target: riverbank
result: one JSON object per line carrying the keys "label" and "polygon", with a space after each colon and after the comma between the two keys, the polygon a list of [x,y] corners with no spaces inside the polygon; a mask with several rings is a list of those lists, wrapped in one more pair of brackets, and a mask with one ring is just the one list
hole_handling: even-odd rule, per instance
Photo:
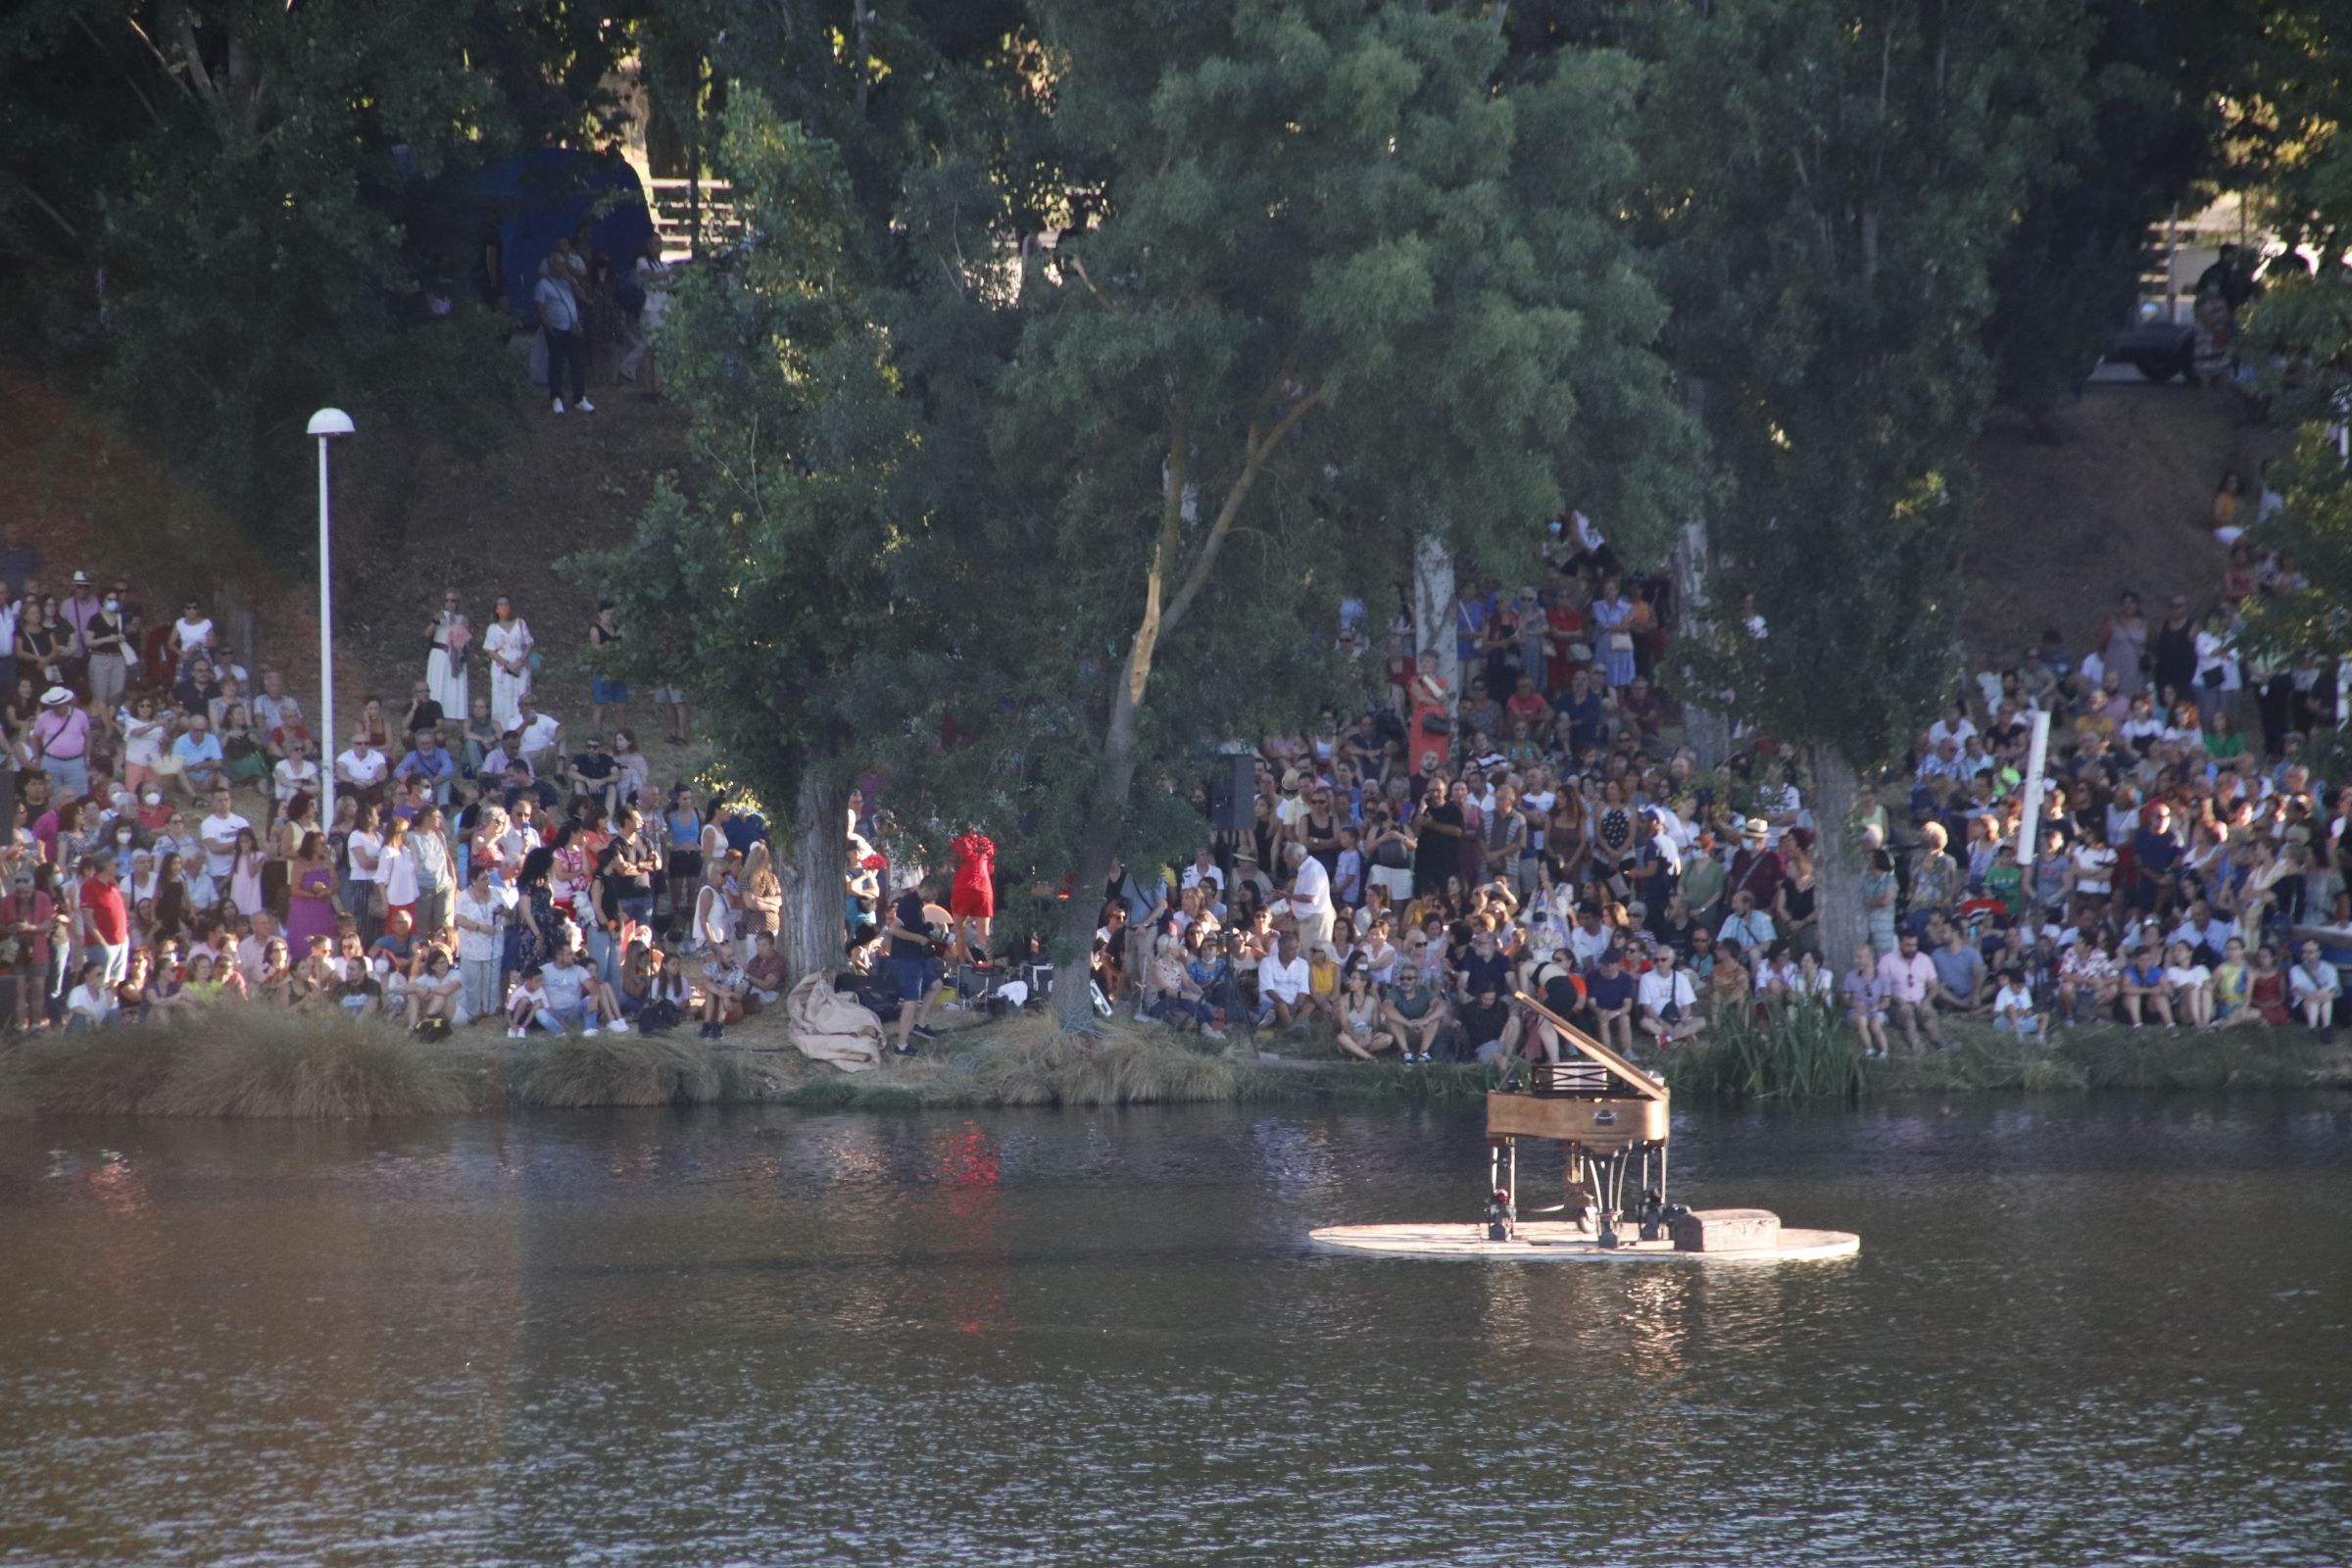
{"label": "riverbank", "polygon": [[[1262,1102],[1476,1105],[1496,1075],[1484,1066],[1355,1063],[1320,1041],[1266,1039],[1267,1053],[1227,1052],[1204,1040],[1115,1020],[1092,1043],[1063,1040],[1046,1020],[960,1021],[917,1056],[853,1075],[800,1055],[778,1017],[736,1027],[719,1046],[677,1034],[511,1041],[487,1029],[429,1044],[381,1025],[346,1018],[240,1008],[216,1010],[190,1026],[20,1040],[0,1052],[0,1118],[98,1115],[341,1119],[612,1106],[760,1104],[902,1112],[935,1107],[1101,1106]],[[1827,1065],[1802,1080],[1738,1072],[1731,1049],[1683,1049],[1662,1063],[1669,1082],[1687,1099],[1857,1099],[1913,1093],[2352,1089],[2352,1045],[2319,1043],[2300,1030],[2189,1032],[2107,1028],[2065,1032],[2049,1050],[1964,1025],[1946,1050],[1864,1062],[1837,1045]]]}

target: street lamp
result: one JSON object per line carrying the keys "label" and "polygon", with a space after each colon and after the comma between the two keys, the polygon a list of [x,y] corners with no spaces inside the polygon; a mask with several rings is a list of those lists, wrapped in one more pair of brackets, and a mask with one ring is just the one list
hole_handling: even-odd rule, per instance
{"label": "street lamp", "polygon": [[328,447],[333,438],[354,434],[355,426],[349,416],[339,409],[319,409],[310,419],[306,433],[317,439],[318,451],[318,529],[320,690],[319,799],[318,822],[322,832],[330,830],[334,819],[334,729],[331,591],[331,543]]}

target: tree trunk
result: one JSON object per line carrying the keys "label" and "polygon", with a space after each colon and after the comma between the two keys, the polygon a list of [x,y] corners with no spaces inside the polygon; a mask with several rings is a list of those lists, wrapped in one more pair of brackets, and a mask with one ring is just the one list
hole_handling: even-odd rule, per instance
{"label": "tree trunk", "polygon": [[[1687,635],[1695,635],[1704,624],[1709,604],[1705,589],[1709,544],[1704,520],[1690,522],[1683,528],[1670,562],[1676,586],[1676,618]],[[1722,764],[1731,753],[1731,728],[1728,716],[1714,708],[1703,705],[1686,664],[1675,680],[1675,689],[1683,704],[1685,736],[1698,769],[1710,770]]]}
{"label": "tree trunk", "polygon": [[848,787],[811,771],[804,776],[794,808],[789,849],[779,857],[776,867],[784,900],[779,913],[778,940],[794,983],[808,974],[838,969],[844,947],[844,855]]}
{"label": "tree trunk", "polygon": [[[1093,1032],[1097,1026],[1090,990],[1090,957],[1098,911],[1096,901],[1114,860],[1136,765],[1137,709],[1129,682],[1118,682],[1097,770],[1088,823],[1081,844],[1075,882],[1053,957],[1054,965],[1053,1007],[1061,1028],[1069,1033]],[[1130,950],[1131,968],[1137,956]]]}
{"label": "tree trunk", "polygon": [[1456,584],[1453,558],[1441,539],[1434,535],[1425,538],[1417,553],[1413,580],[1414,654],[1429,650],[1438,658],[1439,673],[1453,696],[1453,707],[1457,711],[1461,689],[1457,645],[1452,623],[1456,606]]}
{"label": "tree trunk", "polygon": [[1836,748],[1823,743],[1811,746],[1812,808],[1816,829],[1815,863],[1825,967],[1841,974],[1866,936],[1862,899],[1863,868],[1859,838],[1851,825],[1859,782],[1854,768]]}

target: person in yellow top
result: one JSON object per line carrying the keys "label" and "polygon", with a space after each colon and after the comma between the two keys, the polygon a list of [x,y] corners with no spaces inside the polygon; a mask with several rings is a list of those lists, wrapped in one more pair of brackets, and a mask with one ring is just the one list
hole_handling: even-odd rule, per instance
{"label": "person in yellow top", "polygon": [[1309,998],[1312,1011],[1316,1015],[1336,1022],[1341,971],[1334,950],[1326,945],[1317,945],[1309,959]]}

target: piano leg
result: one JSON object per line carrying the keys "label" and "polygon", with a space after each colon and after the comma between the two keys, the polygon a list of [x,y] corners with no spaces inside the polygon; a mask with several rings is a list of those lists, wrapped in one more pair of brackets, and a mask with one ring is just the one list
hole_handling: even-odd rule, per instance
{"label": "piano leg", "polygon": [[1590,1200],[1587,1188],[1588,1172],[1583,1151],[1576,1145],[1563,1145],[1565,1195],[1564,1212],[1566,1222],[1582,1234],[1591,1234],[1592,1228]]}

